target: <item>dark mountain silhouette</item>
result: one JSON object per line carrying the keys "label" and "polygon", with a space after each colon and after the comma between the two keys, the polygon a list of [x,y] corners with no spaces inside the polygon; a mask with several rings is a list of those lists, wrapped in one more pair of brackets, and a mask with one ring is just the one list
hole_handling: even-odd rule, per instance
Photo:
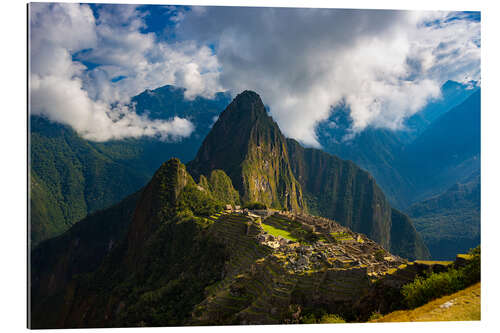
{"label": "dark mountain silhouette", "polygon": [[459,182],[480,170],[480,117],[481,95],[479,89],[462,103],[438,118],[416,139],[410,144],[405,147],[401,157],[403,169],[418,195],[413,200],[421,199],[444,191],[453,184]]}

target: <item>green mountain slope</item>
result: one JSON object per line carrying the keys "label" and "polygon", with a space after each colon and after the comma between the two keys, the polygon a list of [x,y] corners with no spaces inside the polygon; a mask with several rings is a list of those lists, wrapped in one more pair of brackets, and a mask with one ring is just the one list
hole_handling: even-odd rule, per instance
{"label": "green mountain slope", "polygon": [[433,258],[441,260],[448,260],[453,258],[456,253],[464,253],[480,244],[480,175],[477,173],[470,177],[467,181],[455,184],[442,194],[430,198],[417,203],[413,205],[408,209],[408,213],[411,217],[429,249]]}
{"label": "green mountain slope", "polygon": [[[222,204],[213,197],[211,193],[196,184],[178,159],[172,159],[162,165],[145,188],[141,192],[106,210],[93,214],[75,225],[61,236],[41,243],[32,254],[32,323],[34,327],[71,327],[75,321],[75,316],[88,321],[97,313],[102,314],[104,303],[111,289],[106,292],[101,288],[112,287],[128,288],[131,284],[134,288],[143,285],[150,289],[154,284],[164,284],[168,279],[175,292],[179,291],[179,285],[189,286],[181,297],[190,307],[201,295],[205,275],[212,276],[221,270],[218,246],[212,249],[213,241],[206,237],[200,240],[199,228],[206,223],[206,218],[196,217],[192,214],[205,214],[209,216],[222,208]],[[73,306],[85,306],[90,301],[96,313],[88,313],[88,319],[76,310],[73,314]],[[185,311],[177,298],[172,298],[170,307],[175,307],[173,318],[180,318]],[[193,268],[199,265],[195,272],[191,272],[187,281],[180,279],[177,288],[175,280],[181,273],[188,274],[186,266]],[[84,304],[72,303],[97,293],[102,293],[102,298],[86,300]],[[201,248],[189,246],[198,241]],[[88,236],[97,234],[97,239],[93,240]],[[47,308],[54,310],[46,316]]]}
{"label": "green mountain slope", "polygon": [[192,121],[196,129],[190,137],[178,142],[163,142],[156,139],[142,138],[98,143],[83,139],[70,127],[51,122],[44,118],[37,116],[30,116],[30,151],[31,175],[30,184],[31,234],[32,246],[36,246],[40,241],[60,234],[89,213],[111,205],[143,186],[161,164],[172,156],[176,156],[185,161],[193,158],[202,140],[208,132],[214,119],[229,102],[227,95],[220,93],[213,99],[197,98],[191,101],[185,100],[183,94],[184,90],[170,86],[165,86],[152,91],[148,90],[131,99],[138,113],[145,114],[154,119],[168,119],[174,116],[187,117]]}
{"label": "green mountain slope", "polygon": [[298,211],[307,211],[335,220],[357,232],[365,234],[396,254],[411,258],[428,258],[428,252],[409,219],[400,219],[400,230],[405,230],[404,234],[391,231],[392,217],[391,207],[372,176],[351,162],[342,160],[334,156],[316,149],[305,149],[295,141],[285,138],[277,125],[267,113],[259,96],[255,92],[245,91],[236,97],[221,115],[204,141],[194,160],[187,165],[189,171],[196,177],[207,174],[215,168],[224,170],[229,176],[239,193],[243,202],[260,201],[270,207]]}
{"label": "green mountain slope", "polygon": [[135,208],[140,192],[137,192],[115,205],[104,210],[98,211],[88,216],[74,225],[61,235],[41,242],[30,254],[30,292],[29,296],[31,308],[30,317],[33,322],[50,322],[57,327],[63,325],[59,320],[56,313],[47,310],[59,308],[63,305],[64,299],[59,298],[70,288],[74,277],[89,274],[97,269],[103,260],[125,236]]}
{"label": "green mountain slope", "polygon": [[56,235],[66,230],[75,222],[85,217],[88,213],[115,203],[122,199],[127,195],[135,191],[147,181],[147,174],[138,168],[133,168],[121,162],[114,160],[94,147],[91,143],[81,138],[71,129],[65,126],[52,123],[42,117],[31,117],[30,160],[31,186],[30,200],[31,238],[32,246],[37,244],[42,240]]}
{"label": "green mountain slope", "polygon": [[[222,203],[200,184],[196,184],[179,160],[172,159],[162,165],[142,191],[111,208],[91,215],[57,238],[42,242],[33,254],[31,301],[31,328],[48,328],[244,324],[296,323],[318,313],[340,314],[349,321],[364,318],[380,306],[381,297],[370,298],[371,302],[358,303],[361,298],[365,300],[383,285],[385,290],[399,288],[417,275],[433,269],[434,265],[411,263],[406,265],[404,260],[389,253],[367,237],[353,232],[331,220],[302,214],[275,214],[266,218],[221,212]],[[294,234],[301,242],[274,237],[267,229]],[[90,241],[93,233],[99,234],[97,242]]]}
{"label": "green mountain slope", "polygon": [[190,172],[196,177],[207,175],[214,169],[224,170],[231,179],[235,187],[240,192],[242,202],[261,202],[272,208],[301,211],[305,208],[300,187],[291,170],[286,148],[286,140],[277,125],[267,113],[261,99],[255,92],[245,91],[237,96],[233,101],[222,113],[203,143],[194,160],[187,165]]}
{"label": "green mountain slope", "polygon": [[392,208],[374,179],[369,173],[359,168],[352,161],[344,161],[337,157],[316,149],[306,149],[302,147],[294,140],[288,139],[288,148],[292,163],[292,168],[306,195],[308,208],[313,213],[333,219],[357,232],[363,233],[373,239],[392,252],[406,258],[429,258],[429,252],[408,217]]}

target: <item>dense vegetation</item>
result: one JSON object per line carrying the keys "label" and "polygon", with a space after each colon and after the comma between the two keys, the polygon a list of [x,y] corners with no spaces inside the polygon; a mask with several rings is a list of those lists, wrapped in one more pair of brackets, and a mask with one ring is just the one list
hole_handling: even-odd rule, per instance
{"label": "dense vegetation", "polygon": [[201,216],[209,216],[222,210],[223,206],[222,202],[217,200],[211,195],[204,191],[200,191],[198,187],[194,185],[187,185],[183,190],[179,197],[178,208],[181,211],[189,210],[193,214]]}
{"label": "dense vegetation", "polygon": [[267,207],[264,203],[258,202],[249,202],[244,205],[243,208],[259,210],[267,209]]}
{"label": "dense vegetation", "polygon": [[397,214],[398,220],[393,224],[399,228],[391,229],[393,212],[383,193],[372,176],[350,161],[344,161],[337,157],[316,149],[304,148],[294,140],[285,138],[277,125],[267,113],[263,103],[257,93],[246,91],[237,96],[223,112],[204,141],[194,160],[187,164],[189,172],[203,184],[214,168],[225,170],[238,192],[243,203],[260,202],[270,208],[309,212],[333,219],[357,232],[364,233],[392,252],[410,259],[428,257],[429,253],[409,219],[402,213]]}
{"label": "dense vegetation", "polygon": [[[223,207],[211,191],[206,189],[211,186],[207,179],[196,184],[179,159],[172,159],[163,164],[143,190],[120,204],[89,216],[61,236],[44,242],[35,250],[37,263],[33,266],[32,285],[32,324],[34,328],[75,327],[162,326],[200,324],[238,324],[245,323],[238,313],[256,322],[331,323],[356,320],[375,308],[382,299],[371,292],[372,285],[365,269],[333,269],[327,274],[321,269],[307,271],[302,274],[289,274],[277,255],[271,255],[268,247],[256,242],[259,223],[240,214],[222,215],[216,211]],[[322,235],[294,220],[274,215],[260,224],[273,227],[273,231],[284,232],[304,245],[312,244],[322,237],[335,238],[334,244],[353,241],[347,231]],[[397,275],[382,276],[381,280],[388,279],[391,286],[399,279],[405,280],[427,269],[429,265],[410,265],[410,270]],[[373,256],[381,263],[389,253],[372,242],[375,247]],[[94,243],[91,236],[107,219],[109,225]],[[366,298],[375,303],[365,309]],[[333,288],[338,292],[326,292],[322,288]],[[384,285],[381,292],[388,293]],[[264,312],[256,314],[256,309],[260,309]],[[220,177],[227,177],[220,171]]]}
{"label": "dense vegetation", "polygon": [[239,205],[240,203],[239,193],[234,188],[231,180],[224,171],[220,170],[213,170],[210,175],[209,188],[213,196],[221,202],[225,204]]}
{"label": "dense vegetation", "polygon": [[[279,209],[302,210],[304,206],[300,187],[291,170],[285,151],[286,140],[278,126],[268,114],[259,96],[255,92],[245,91],[236,97],[222,113],[210,132],[205,139],[194,160],[187,164],[189,172],[197,179],[202,175],[209,176],[213,169],[222,169],[231,179],[232,183],[239,192],[240,198],[243,203],[256,201],[264,203],[266,206]],[[276,158],[284,154],[283,158]]]}
{"label": "dense vegetation", "polygon": [[[59,237],[42,243],[35,251],[32,280],[34,281],[32,292],[36,297],[33,301],[34,322],[36,327],[56,327],[57,317],[43,315],[45,306],[64,308],[59,302],[61,293],[65,293],[71,279],[78,284],[78,292],[65,301],[76,301],[91,295],[100,295],[95,303],[96,309],[103,305],[110,298],[123,298],[128,306],[125,311],[117,316],[111,325],[127,326],[183,324],[189,319],[189,313],[195,304],[200,303],[204,288],[218,280],[226,254],[222,246],[201,231],[210,224],[204,216],[208,216],[222,209],[222,204],[208,191],[196,185],[177,158],[163,164],[140,194],[140,199],[136,195],[114,208],[99,212],[76,224],[71,230]],[[77,266],[57,272],[58,290],[51,289],[51,270],[54,265],[64,265],[65,261],[74,262],[76,258],[80,258]],[[94,229],[106,218],[111,219],[101,234],[103,249],[100,241],[89,243],[88,234],[99,233]],[[130,228],[125,224],[134,209],[134,218]],[[62,258],[56,254],[49,254],[55,250],[68,253]],[[93,320],[103,314],[98,312],[88,316]],[[53,264],[45,260],[56,260]],[[75,239],[81,240],[75,245]],[[71,240],[68,244],[64,239]]]}
{"label": "dense vegetation", "polygon": [[411,206],[408,210],[408,212],[415,224],[416,229],[420,232],[434,259],[447,260],[453,259],[457,253],[463,253],[469,249],[477,246],[480,242],[480,176],[477,174],[462,183],[455,184],[442,194],[435,196]]}
{"label": "dense vegetation", "polygon": [[480,246],[470,251],[469,255],[473,258],[463,267],[452,267],[445,272],[437,273],[432,273],[425,277],[417,276],[413,282],[403,286],[401,291],[404,297],[404,301],[409,308],[415,308],[441,296],[450,294],[463,289],[479,281],[480,281]]}
{"label": "dense vegetation", "polygon": [[312,312],[309,313],[301,317],[300,322],[300,323],[307,324],[330,324],[343,323],[347,322],[339,315],[335,314],[327,314],[323,312],[325,311],[319,311],[318,310],[319,314]]}
{"label": "dense vegetation", "polygon": [[136,205],[141,193],[137,192],[115,205],[107,209],[95,212],[75,224],[68,230],[59,236],[43,241],[31,252],[30,261],[31,314],[33,322],[57,322],[57,314],[46,310],[60,307],[58,295],[65,292],[70,282],[76,276],[83,276],[95,271],[109,252],[119,244],[127,233]]}
{"label": "dense vegetation", "polygon": [[208,237],[200,236],[200,227],[195,216],[186,216],[182,214],[164,222],[151,238],[143,256],[144,260],[138,268],[139,274],[134,274],[113,289],[121,295],[128,295],[122,298],[129,306],[116,318],[116,326],[152,326],[185,325],[190,318],[190,313],[195,305],[203,299],[203,291],[207,286],[216,282],[220,277],[226,255],[223,247]]}
{"label": "dense vegetation", "polygon": [[95,148],[90,142],[82,139],[69,127],[53,123],[41,117],[31,116],[30,177],[31,235],[32,245],[36,245],[42,240],[59,234],[66,230],[77,221],[83,218],[89,213],[117,202],[126,196],[138,190],[147,180],[149,175],[139,168],[133,168],[119,161],[114,160],[104,153]]}
{"label": "dense vegetation", "polygon": [[201,142],[210,129],[213,120],[229,102],[229,95],[219,93],[213,100],[198,97],[191,101],[185,100],[183,94],[184,90],[170,86],[165,86],[152,91],[147,91],[133,98],[132,102],[139,114],[145,114],[155,119],[168,119],[174,116],[188,117],[197,128],[191,137],[178,142],[166,142],[151,138],[131,139],[103,142],[93,142],[83,139],[70,127],[50,122],[46,119],[38,116],[30,116],[30,180],[31,236],[32,246],[36,246],[40,241],[60,234],[88,214],[117,202],[137,190],[147,182],[159,166],[173,155],[184,161],[192,159]]}

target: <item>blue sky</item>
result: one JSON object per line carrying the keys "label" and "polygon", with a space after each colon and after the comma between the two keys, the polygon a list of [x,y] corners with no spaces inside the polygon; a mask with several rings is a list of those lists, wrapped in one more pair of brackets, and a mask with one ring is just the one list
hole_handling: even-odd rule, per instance
{"label": "blue sky", "polygon": [[151,136],[166,140],[177,140],[190,135],[195,129],[188,119],[174,118],[168,121],[153,121],[137,115],[127,104],[130,98],[144,90],[170,84],[186,88],[185,99],[200,97],[212,98],[217,91],[229,91],[232,95],[249,88],[259,93],[286,135],[311,146],[318,146],[314,128],[318,123],[328,118],[332,107],[343,100],[350,106],[354,135],[368,127],[401,128],[404,120],[424,107],[429,101],[440,97],[440,86],[447,80],[480,82],[480,13],[467,12],[273,8],[104,5],[35,3],[30,8],[31,90],[32,112],[71,126],[87,139],[102,141],[130,137]]}

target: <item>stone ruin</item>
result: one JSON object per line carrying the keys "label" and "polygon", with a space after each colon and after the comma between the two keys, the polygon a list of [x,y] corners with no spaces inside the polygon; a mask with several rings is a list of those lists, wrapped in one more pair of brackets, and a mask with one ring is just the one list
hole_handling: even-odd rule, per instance
{"label": "stone ruin", "polygon": [[[278,217],[300,222],[305,230],[310,230],[324,237],[327,241],[321,240],[308,245],[298,243],[279,236],[275,237],[262,230],[256,240],[261,244],[272,248],[274,253],[285,260],[285,265],[287,269],[295,273],[326,268],[337,269],[347,269],[357,267],[365,267],[369,274],[382,274],[407,262],[402,258],[392,255],[375,242],[363,235],[354,232],[329,219],[301,214],[293,214],[280,212]],[[344,239],[337,242],[331,234],[339,233]]]}
{"label": "stone ruin", "polygon": [[261,217],[266,218],[276,213],[277,211],[273,209],[255,209],[250,211],[252,212],[252,213]]}

